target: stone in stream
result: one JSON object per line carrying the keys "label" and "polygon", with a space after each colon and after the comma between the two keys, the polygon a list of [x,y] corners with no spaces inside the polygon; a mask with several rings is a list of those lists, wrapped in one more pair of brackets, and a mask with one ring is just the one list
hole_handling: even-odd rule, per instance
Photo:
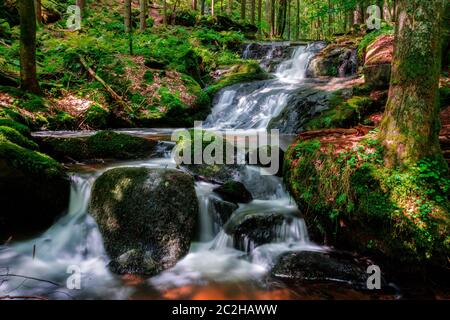
{"label": "stone in stream", "polygon": [[232,215],[235,210],[238,209],[238,205],[234,203],[221,200],[212,196],[210,200],[212,204],[212,211],[214,215],[213,218],[216,223],[220,226],[221,226],[225,225]]}
{"label": "stone in stream", "polygon": [[235,203],[250,203],[253,199],[252,195],[241,182],[235,181],[228,181],[221,186],[214,189],[214,192],[220,195],[224,200]]}
{"label": "stone in stream", "polygon": [[120,274],[126,273],[148,275],[154,275],[171,267],[188,252],[195,228],[198,215],[198,204],[193,179],[190,175],[176,170],[169,169],[129,168],[116,168],[106,172],[96,180],[93,186],[90,205],[90,211],[98,224],[103,238],[106,250],[111,260],[110,266],[113,271]]}
{"label": "stone in stream", "polygon": [[356,44],[352,42],[340,44],[330,44],[313,58],[310,62],[306,73],[308,77],[315,78],[323,76],[338,77],[343,77],[355,74],[357,69],[356,48]]}
{"label": "stone in stream", "polygon": [[293,221],[293,217],[282,213],[270,212],[247,211],[234,214],[224,227],[225,232],[233,238],[233,244],[235,248],[244,251],[250,251],[254,248],[264,244],[272,243],[274,241],[280,240],[278,231],[286,220],[288,224]]}
{"label": "stone in stream", "polygon": [[299,282],[305,281],[324,282],[340,282],[350,284],[364,288],[369,274],[366,273],[367,266],[351,255],[338,252],[324,252],[302,251],[296,252],[289,252],[282,254],[278,261],[271,271],[272,276],[280,280]]}

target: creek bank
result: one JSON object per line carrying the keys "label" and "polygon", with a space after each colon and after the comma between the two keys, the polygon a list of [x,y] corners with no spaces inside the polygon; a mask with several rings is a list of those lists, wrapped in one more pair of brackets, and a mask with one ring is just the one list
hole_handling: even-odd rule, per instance
{"label": "creek bank", "polygon": [[38,142],[42,150],[56,159],[65,162],[102,160],[107,159],[123,160],[132,159],[140,159],[148,157],[154,154],[157,142],[143,138],[115,132],[111,131],[100,131],[91,136],[75,138],[71,137],[46,137],[38,138]]}
{"label": "creek bank", "polygon": [[106,172],[95,181],[92,191],[90,206],[90,211],[97,223],[101,232],[107,253],[111,259],[110,268],[115,272],[121,274],[126,273],[148,275],[154,275],[173,266],[188,252],[190,244],[193,239],[198,215],[198,204],[192,177],[180,171],[169,169],[126,168],[116,168]]}

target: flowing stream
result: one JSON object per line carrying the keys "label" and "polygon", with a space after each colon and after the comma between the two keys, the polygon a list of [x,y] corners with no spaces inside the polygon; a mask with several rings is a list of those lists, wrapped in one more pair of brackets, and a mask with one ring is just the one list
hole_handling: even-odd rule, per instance
{"label": "flowing stream", "polygon": [[[232,216],[244,215],[249,212],[267,213],[276,212],[290,217],[271,231],[275,234],[272,243],[255,247],[251,239],[243,239],[237,251],[235,242],[214,219],[215,212],[210,200],[217,196],[212,191],[215,185],[204,182],[196,182],[196,190],[200,208],[198,241],[192,243],[190,252],[172,268],[152,278],[139,280],[137,285],[110,272],[107,265],[109,259],[104,249],[101,235],[93,218],[89,215],[88,206],[92,186],[96,178],[111,167],[128,166],[174,168],[175,164],[170,152],[173,143],[160,143],[159,158],[118,163],[93,170],[85,170],[71,173],[72,188],[69,208],[66,214],[43,234],[31,240],[16,242],[0,247],[0,275],[10,274],[6,281],[0,276],[0,295],[15,295],[42,296],[59,299],[76,298],[109,298],[113,299],[142,298],[199,298],[192,293],[192,288],[207,288],[213,284],[220,287],[231,285],[240,293],[230,297],[238,297],[242,293],[246,297],[253,297],[250,292],[271,289],[266,277],[280,254],[287,251],[308,250],[328,250],[323,247],[316,245],[309,240],[307,228],[296,205],[285,190],[280,177],[261,175],[258,167],[246,166],[241,180],[256,198],[251,203],[239,206]],[[211,114],[205,122],[210,129],[256,130],[266,130],[269,121],[284,109],[289,94],[300,86],[305,74],[307,64],[319,47],[315,45],[296,47],[291,58],[280,64],[273,79],[232,86],[220,91]],[[80,291],[67,289],[67,281],[74,269],[80,268],[82,274]],[[161,132],[132,130],[127,133],[142,135],[162,134]],[[208,291],[208,297],[218,297]],[[268,299],[273,296],[262,295]],[[24,275],[30,278],[19,277]]]}

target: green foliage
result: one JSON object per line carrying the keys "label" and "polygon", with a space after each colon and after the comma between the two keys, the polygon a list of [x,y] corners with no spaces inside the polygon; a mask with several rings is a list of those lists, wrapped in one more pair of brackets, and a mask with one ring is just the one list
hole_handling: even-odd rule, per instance
{"label": "green foliage", "polygon": [[93,128],[106,128],[108,125],[108,120],[110,113],[108,110],[102,107],[97,104],[93,104],[85,113],[85,117],[84,120],[87,125]]}

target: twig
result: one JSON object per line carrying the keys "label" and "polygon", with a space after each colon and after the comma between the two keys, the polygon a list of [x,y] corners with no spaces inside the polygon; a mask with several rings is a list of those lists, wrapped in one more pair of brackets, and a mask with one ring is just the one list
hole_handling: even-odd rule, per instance
{"label": "twig", "polygon": [[47,283],[51,284],[55,286],[59,286],[61,285],[57,283],[52,281],[38,278],[21,275],[15,274],[6,273],[8,274],[0,274],[0,277],[16,277],[23,278],[25,279],[38,281]]}

